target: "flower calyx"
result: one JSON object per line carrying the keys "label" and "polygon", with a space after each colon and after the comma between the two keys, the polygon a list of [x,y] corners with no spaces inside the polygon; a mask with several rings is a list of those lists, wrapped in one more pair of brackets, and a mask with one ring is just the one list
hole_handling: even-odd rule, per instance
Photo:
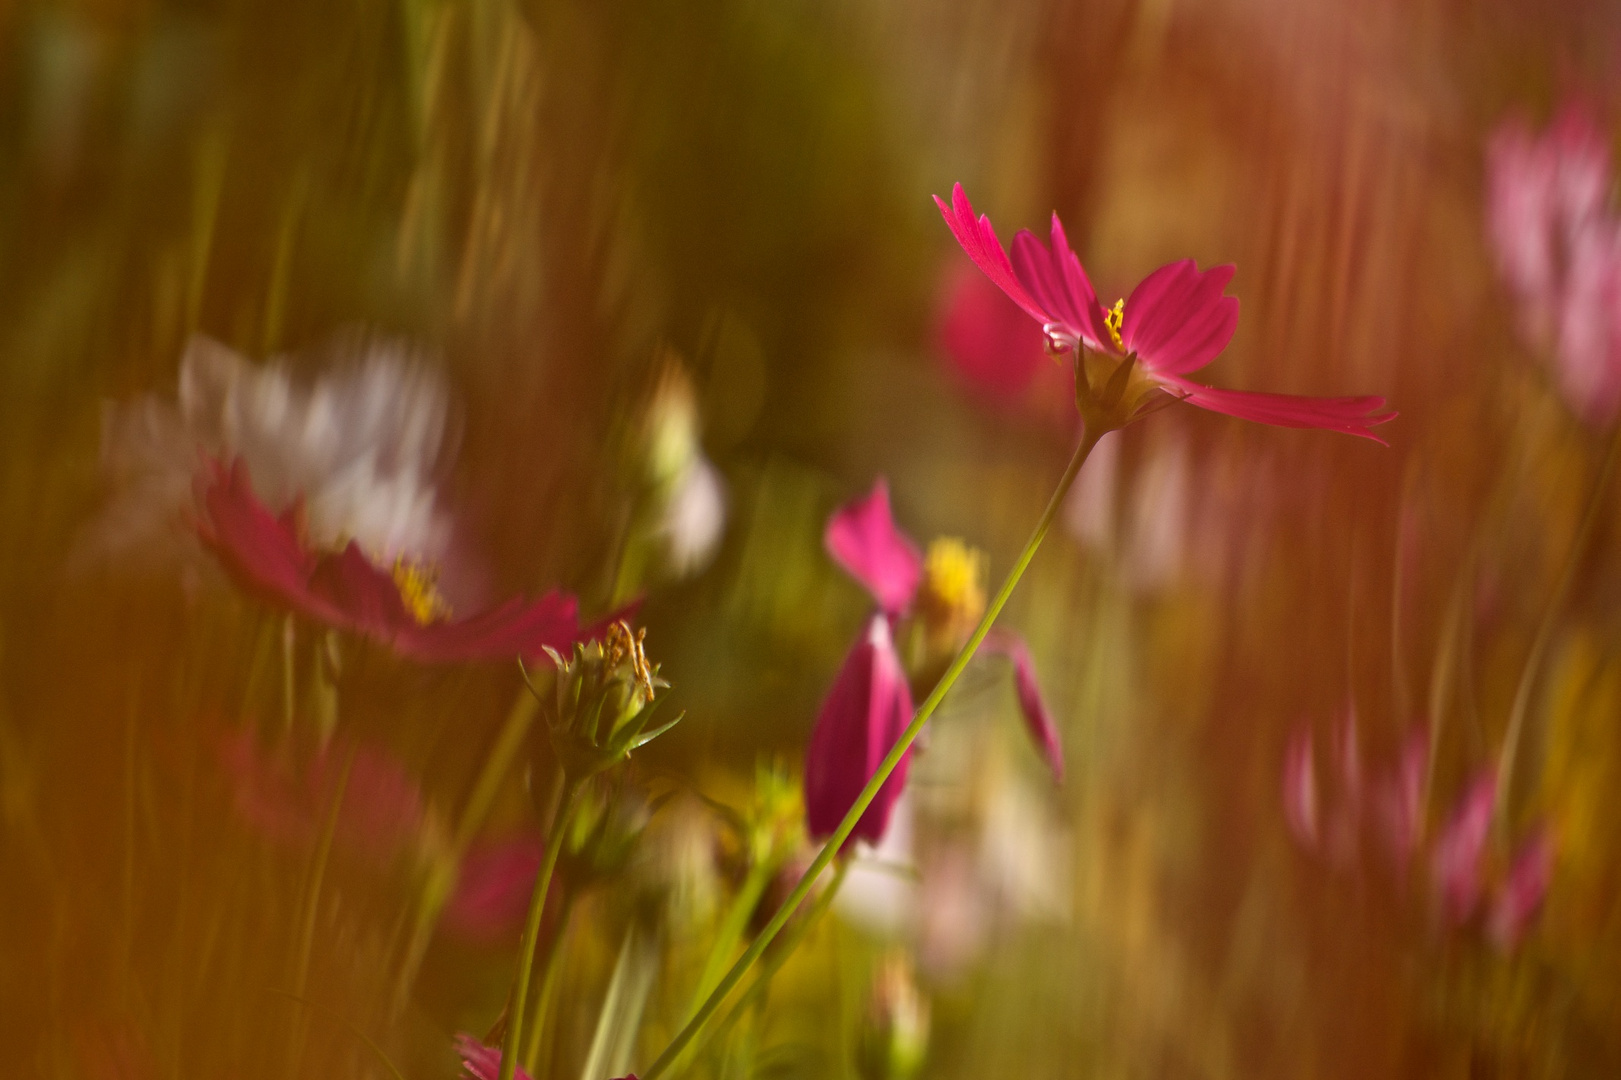
{"label": "flower calyx", "polygon": [[[1158,383],[1146,372],[1136,353],[1129,350],[1122,355],[1081,347],[1075,353],[1076,405],[1088,429],[1099,434],[1120,428],[1178,400],[1164,392]],[[1123,316],[1123,304],[1118,304],[1106,316],[1106,323],[1111,335],[1116,335]]]}
{"label": "flower calyx", "polygon": [[600,640],[576,643],[569,658],[548,647],[546,651],[556,668],[555,693],[549,702],[523,674],[531,690],[545,708],[551,740],[566,774],[577,782],[607,769],[679,723],[684,714],[654,728],[649,725],[663,699],[655,699],[656,692],[670,685],[658,676],[659,666],[648,662],[644,649],[645,629],[633,632],[628,623],[621,619],[610,625]]}

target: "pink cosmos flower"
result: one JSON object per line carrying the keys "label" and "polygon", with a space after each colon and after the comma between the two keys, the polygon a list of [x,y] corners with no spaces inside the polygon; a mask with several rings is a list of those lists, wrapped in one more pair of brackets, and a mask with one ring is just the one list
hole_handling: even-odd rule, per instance
{"label": "pink cosmos flower", "polygon": [[945,299],[937,332],[940,346],[963,382],[971,389],[1005,401],[1016,399],[1028,389],[1040,370],[1044,357],[1043,336],[1008,298],[983,276],[959,264],[946,282]]}
{"label": "pink cosmos flower", "polygon": [[463,857],[458,868],[456,889],[446,906],[443,917],[447,929],[469,940],[493,944],[503,940],[521,924],[544,853],[544,842],[538,837],[522,836],[515,838],[476,845]]}
{"label": "pink cosmos flower", "polygon": [[1283,772],[1283,804],[1285,820],[1296,841],[1309,850],[1316,849],[1319,839],[1318,814],[1318,792],[1316,779],[1313,734],[1309,724],[1301,723],[1291,735],[1285,752]]}
{"label": "pink cosmos flower", "polygon": [[251,732],[243,731],[221,739],[218,756],[232,784],[236,812],[248,824],[268,838],[282,844],[308,843],[318,836],[329,813],[344,762],[352,756],[336,823],[335,840],[382,863],[398,855],[416,837],[426,813],[421,788],[403,764],[388,751],[374,746],[329,745],[301,768],[285,757],[264,752]]}
{"label": "pink cosmos flower", "polygon": [[[912,718],[913,704],[908,677],[894,644],[894,624],[912,605],[922,580],[922,561],[917,544],[894,524],[885,479],[879,478],[870,494],[839,509],[829,521],[824,537],[825,547],[836,562],[867,589],[879,606],[850,652],[819,712],[805,759],[805,795],[809,830],[817,839],[831,834]],[[1008,657],[1013,663],[1017,695],[1031,736],[1056,775],[1062,776],[1062,754],[1056,728],[1041,696],[1027,646],[1015,635],[1002,631],[987,647]],[[904,787],[910,750],[870,804],[851,836],[878,843]]]}
{"label": "pink cosmos flower", "polygon": [[1499,890],[1487,918],[1487,933],[1492,942],[1502,951],[1510,951],[1518,945],[1540,907],[1552,877],[1554,858],[1554,845],[1549,831],[1545,827],[1537,829],[1521,848]]}
{"label": "pink cosmos flower", "polygon": [[353,540],[337,553],[313,549],[300,534],[297,505],[278,518],[255,496],[245,465],[239,460],[230,468],[212,461],[200,483],[201,518],[195,524],[202,539],[241,586],[265,600],[318,623],[370,637],[384,643],[403,656],[428,663],[542,657],[546,648],[566,649],[577,639],[591,634],[578,626],[576,599],[556,590],[534,600],[512,599],[495,608],[464,618],[453,618],[433,584],[431,573],[397,560],[391,571],[377,566]]}
{"label": "pink cosmos flower", "polygon": [[[456,1036],[455,1040],[457,1052],[462,1059],[465,1073],[476,1080],[498,1080],[502,1058],[502,1049],[485,1044],[471,1035],[464,1033]],[[514,1071],[514,1080],[533,1080],[521,1066]]]}
{"label": "pink cosmos flower", "polygon": [[1494,769],[1488,768],[1479,772],[1469,785],[1437,839],[1431,855],[1431,866],[1434,883],[1444,916],[1455,925],[1465,923],[1472,917],[1484,890],[1482,866],[1496,794],[1496,775]]}
{"label": "pink cosmos flower", "polygon": [[1054,720],[1042,697],[1028,645],[1018,634],[994,628],[985,638],[983,645],[986,651],[1005,656],[1012,663],[1016,693],[1029,735],[1058,782],[1062,782],[1065,768],[1061,743]]}
{"label": "pink cosmos flower", "polygon": [[831,557],[869,592],[885,614],[895,616],[903,613],[915,596],[922,577],[922,558],[918,545],[896,527],[892,516],[887,481],[880,476],[867,497],[855,501],[840,509],[828,523],[823,542]]}
{"label": "pink cosmos flower", "polygon": [[1550,351],[1559,389],[1573,410],[1587,423],[1604,426],[1621,410],[1621,220],[1609,209],[1608,198],[1613,181],[1608,140],[1589,111],[1578,105],[1566,105],[1542,134],[1534,133],[1523,117],[1510,117],[1493,134],[1487,149],[1486,218],[1498,269],[1516,303],[1516,321],[1521,334],[1534,349]]}
{"label": "pink cosmos flower", "polygon": [[[502,1049],[486,1045],[471,1035],[463,1033],[458,1035],[455,1041],[458,1054],[462,1057],[465,1073],[476,1080],[497,1080],[502,1057]],[[533,1080],[525,1070],[518,1066],[514,1074],[514,1080]],[[637,1080],[637,1076],[633,1073],[616,1080]]]}
{"label": "pink cosmos flower", "polygon": [[[804,786],[808,829],[814,839],[831,836],[912,718],[913,704],[906,675],[893,644],[888,616],[880,612],[871,616],[865,632],[848,655],[818,715],[807,752]],[[876,843],[882,839],[895,804],[904,789],[911,753],[909,748],[851,832],[851,838]]]}
{"label": "pink cosmos flower", "polygon": [[1370,429],[1395,417],[1378,396],[1320,398],[1218,389],[1193,382],[1185,377],[1208,364],[1225,348],[1237,326],[1238,300],[1223,293],[1235,270],[1230,264],[1200,271],[1191,259],[1162,266],[1138,284],[1129,297],[1106,310],[1098,298],[1076,254],[1070,249],[1060,219],[1053,215],[1050,248],[1026,229],[1014,237],[1012,259],[999,241],[988,217],[976,215],[960,184],[956,184],[950,205],[936,196],[935,201],[957,240],[977,266],[1041,327],[1051,350],[1059,352],[1082,348],[1117,359],[1133,358],[1153,387],[1196,406],[1235,417],[1278,426],[1333,430],[1381,441]]}

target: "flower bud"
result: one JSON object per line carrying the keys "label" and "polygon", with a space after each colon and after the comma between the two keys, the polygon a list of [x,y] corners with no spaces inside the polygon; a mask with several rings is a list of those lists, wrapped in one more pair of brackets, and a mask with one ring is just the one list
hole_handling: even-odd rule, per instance
{"label": "flower bud", "polygon": [[678,723],[681,717],[650,731],[646,729],[659,703],[654,700],[656,691],[670,685],[658,677],[658,666],[648,664],[643,648],[644,630],[632,633],[628,623],[620,619],[611,625],[601,639],[575,645],[572,657],[566,658],[551,648],[546,650],[556,666],[555,697],[547,718],[551,739],[565,773],[578,781],[606,769]]}

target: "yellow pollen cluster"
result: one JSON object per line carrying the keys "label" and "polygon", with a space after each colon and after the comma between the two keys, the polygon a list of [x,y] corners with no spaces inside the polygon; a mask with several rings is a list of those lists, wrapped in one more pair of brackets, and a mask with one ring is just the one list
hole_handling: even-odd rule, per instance
{"label": "yellow pollen cluster", "polygon": [[1120,331],[1123,324],[1123,315],[1124,299],[1118,299],[1110,310],[1105,313],[1105,325],[1116,349],[1122,352],[1125,351]]}
{"label": "yellow pollen cluster", "polygon": [[931,542],[926,554],[922,586],[919,596],[918,611],[931,635],[944,639],[953,639],[969,632],[985,610],[986,597],[982,580],[985,561],[984,554],[954,537],[940,537]]}
{"label": "yellow pollen cluster", "polygon": [[604,637],[605,667],[611,670],[627,662],[631,666],[633,678],[649,702],[653,699],[655,691],[654,674],[644,652],[645,627],[633,633],[626,620],[617,620],[608,629]]}
{"label": "yellow pollen cluster", "polygon": [[402,558],[396,558],[391,575],[406,609],[417,623],[426,626],[451,614],[450,607],[436,588],[436,572],[430,567],[409,562]]}

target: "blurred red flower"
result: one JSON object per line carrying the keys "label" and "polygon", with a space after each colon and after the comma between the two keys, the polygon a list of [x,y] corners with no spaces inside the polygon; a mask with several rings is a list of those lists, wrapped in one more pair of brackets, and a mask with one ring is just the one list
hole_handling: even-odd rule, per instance
{"label": "blurred red flower", "polygon": [[576,598],[555,590],[533,600],[514,598],[474,616],[454,619],[435,588],[430,571],[398,560],[390,570],[378,567],[353,540],[337,553],[313,549],[300,534],[297,504],[278,518],[255,495],[245,466],[239,459],[231,468],[211,461],[200,483],[198,533],[241,587],[269,602],[320,623],[382,641],[402,656],[426,662],[455,662],[540,657],[546,648],[563,649],[591,632],[579,629]]}
{"label": "blurred red flower", "polygon": [[1229,265],[1199,271],[1192,259],[1170,263],[1149,274],[1126,299],[1106,310],[1099,301],[1079,259],[1069,246],[1060,220],[1053,214],[1050,249],[1026,229],[1015,235],[1011,261],[987,216],[976,216],[960,184],[953,188],[952,204],[934,198],[954,236],[980,269],[1042,327],[1050,349],[1061,352],[1082,347],[1118,358],[1134,357],[1151,383],[1174,397],[1210,411],[1277,426],[1315,428],[1351,433],[1383,442],[1369,430],[1397,415],[1384,409],[1385,398],[1374,396],[1320,398],[1218,389],[1190,381],[1184,377],[1208,364],[1226,347],[1237,325],[1238,300],[1223,293],[1235,270]]}

